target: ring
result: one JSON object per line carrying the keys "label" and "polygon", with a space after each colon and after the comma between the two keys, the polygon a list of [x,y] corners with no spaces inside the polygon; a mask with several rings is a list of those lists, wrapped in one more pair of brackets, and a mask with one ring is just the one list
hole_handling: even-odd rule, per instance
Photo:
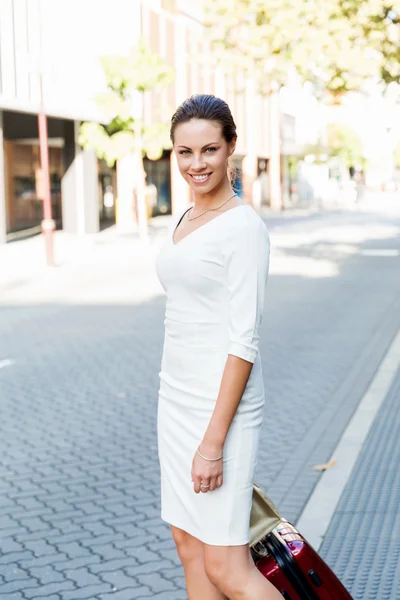
{"label": "ring", "polygon": [[199,486],[202,487],[206,488],[210,487],[210,484],[206,485],[202,484]]}

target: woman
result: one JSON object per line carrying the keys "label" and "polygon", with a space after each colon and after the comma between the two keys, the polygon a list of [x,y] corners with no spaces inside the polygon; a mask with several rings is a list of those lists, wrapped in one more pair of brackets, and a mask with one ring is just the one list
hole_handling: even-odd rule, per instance
{"label": "woman", "polygon": [[249,599],[278,600],[282,596],[255,568],[248,546],[252,488],[264,407],[264,392],[260,357],[258,352],[259,334],[269,262],[269,238],[264,223],[251,206],[240,203],[232,188],[228,174],[228,160],[235,150],[236,128],[228,104],[214,96],[198,95],[187,99],[176,111],[171,121],[171,138],[181,174],[193,191],[194,205],[171,222],[167,241],[158,256],[156,266],[159,279],[167,294],[164,347],[161,367],[158,412],[158,448],[161,473],[162,519],[169,523],[184,570],[189,600]]}

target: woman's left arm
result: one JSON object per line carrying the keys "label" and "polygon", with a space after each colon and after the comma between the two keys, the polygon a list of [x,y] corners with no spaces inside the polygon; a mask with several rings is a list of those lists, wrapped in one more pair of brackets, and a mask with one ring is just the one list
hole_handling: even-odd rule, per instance
{"label": "woman's left arm", "polygon": [[200,450],[205,456],[214,457],[221,455],[227,434],[247,384],[259,348],[259,330],[263,316],[265,291],[269,267],[270,246],[268,233],[264,224],[258,217],[254,220],[254,215],[250,215],[248,221],[240,223],[230,231],[225,242],[224,253],[229,301],[229,341],[228,354],[214,411],[200,446]]}

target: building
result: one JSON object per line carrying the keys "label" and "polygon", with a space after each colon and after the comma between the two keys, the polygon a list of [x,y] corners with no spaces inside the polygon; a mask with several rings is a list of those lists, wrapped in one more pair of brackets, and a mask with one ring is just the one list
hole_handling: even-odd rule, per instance
{"label": "building", "polygon": [[[77,142],[81,121],[102,121],[95,99],[105,85],[99,59],[103,55],[127,54],[140,36],[175,69],[175,81],[161,92],[146,94],[142,109],[146,122],[169,118],[178,104],[192,93],[213,93],[224,98],[230,105],[238,128],[239,136],[234,162],[240,176],[242,193],[250,200],[253,180],[275,160],[279,170],[280,150],[279,133],[280,113],[276,99],[257,94],[251,81],[245,80],[242,73],[227,76],[214,64],[208,48],[207,34],[202,24],[201,2],[176,0],[114,0],[112,7],[104,0],[28,0],[0,0],[0,242],[40,230],[42,211],[37,117],[41,100],[40,88],[42,83],[44,108],[48,118],[49,148],[53,215],[59,228],[78,234],[95,232],[115,219],[116,179],[114,171],[98,160],[92,152],[82,151]],[[166,151],[159,161],[144,160],[148,182],[158,189],[153,214],[181,211],[189,201],[187,187],[178,175],[174,158]],[[119,221],[133,217],[131,189],[120,184],[118,194]],[[275,193],[280,194],[280,180]]]}
{"label": "building", "polygon": [[[42,215],[42,204],[40,196],[40,173],[37,117],[40,104],[40,83],[42,83],[44,107],[48,118],[49,150],[53,215],[59,227],[71,232],[86,233],[98,231],[102,221],[113,220],[112,208],[105,206],[102,200],[112,179],[112,172],[98,162],[92,152],[82,152],[78,144],[78,134],[80,123],[85,120],[99,120],[100,116],[95,101],[96,94],[104,85],[98,57],[104,54],[126,52],[133,35],[140,35],[140,14],[137,3],[116,1],[111,15],[106,2],[72,0],[55,2],[51,0],[1,0],[0,27],[0,242],[15,238],[23,232],[39,232]],[[120,36],[114,34],[117,29],[121,32]]]}

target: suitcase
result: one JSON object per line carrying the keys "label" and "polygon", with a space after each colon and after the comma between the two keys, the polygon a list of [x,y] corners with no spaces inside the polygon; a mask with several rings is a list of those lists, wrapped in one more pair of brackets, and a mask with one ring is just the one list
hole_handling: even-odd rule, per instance
{"label": "suitcase", "polygon": [[354,600],[328,566],[294,527],[283,518],[276,528],[251,549],[253,559],[258,569],[281,593],[286,600]]}

